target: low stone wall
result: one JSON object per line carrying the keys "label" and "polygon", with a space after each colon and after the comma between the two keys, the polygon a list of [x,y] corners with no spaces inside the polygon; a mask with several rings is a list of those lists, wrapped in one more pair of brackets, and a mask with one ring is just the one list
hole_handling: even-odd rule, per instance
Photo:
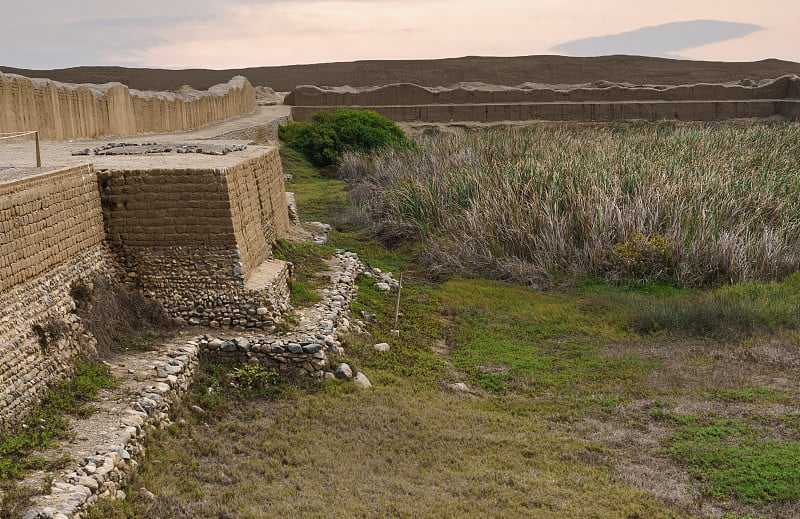
{"label": "low stone wall", "polygon": [[282,262],[270,262],[272,242],[288,233],[289,219],[279,154],[277,148],[267,148],[261,154],[224,169],[144,170],[106,171],[98,174],[108,240],[129,275],[146,294],[158,300],[171,315],[190,323],[211,326],[237,326],[270,330],[283,320],[282,313],[288,309],[288,267]]}
{"label": "low stone wall", "polygon": [[176,93],[129,90],[126,86],[119,83],[109,83],[102,85],[77,85],[0,73],[0,133],[38,130],[42,139],[63,140],[78,138],[94,138],[107,135],[126,136],[149,132],[161,133],[187,130],[252,112],[256,105],[255,89],[243,76],[237,76],[225,84],[215,86],[204,92],[186,89]]}
{"label": "low stone wall", "polygon": [[312,308],[304,311],[306,315],[300,325],[298,331],[278,336],[240,336],[232,338],[205,336],[197,340],[203,354],[218,362],[239,364],[244,363],[259,364],[293,376],[320,378],[329,370],[329,353],[341,353],[341,344],[336,335],[341,331],[346,331],[350,325],[346,317],[350,302],[355,296],[357,288],[355,282],[358,274],[363,268],[356,254],[338,250],[332,268],[331,287],[323,291],[323,299]]}
{"label": "low stone wall", "polygon": [[37,499],[23,519],[69,519],[78,517],[101,498],[119,499],[125,497],[124,489],[135,473],[144,454],[148,429],[169,425],[171,408],[180,402],[193,380],[198,364],[198,347],[196,342],[189,341],[186,345],[169,351],[155,364],[155,368],[132,401],[130,406],[118,418],[118,422],[108,426],[117,426],[117,432],[114,438],[107,444],[97,446],[95,455],[77,461],[75,469],[63,471],[52,481],[50,493]]}
{"label": "low stone wall", "polygon": [[70,291],[71,285],[77,281],[108,271],[112,258],[103,245],[104,232],[95,175],[90,167],[85,166],[52,172],[38,170],[0,184],[0,341],[0,427],[15,423],[24,416],[29,408],[38,403],[50,385],[72,373],[74,356],[93,350],[95,342],[83,329],[78,317],[72,313],[75,307]]}

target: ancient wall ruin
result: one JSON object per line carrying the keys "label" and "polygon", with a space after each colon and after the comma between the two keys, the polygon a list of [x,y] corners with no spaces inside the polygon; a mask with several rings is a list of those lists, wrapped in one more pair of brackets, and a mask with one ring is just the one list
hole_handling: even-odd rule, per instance
{"label": "ancient wall ruin", "polygon": [[[288,233],[289,223],[280,157],[276,147],[250,149],[241,156],[202,161],[196,169],[176,168],[176,164],[192,164],[191,156],[170,155],[141,162],[141,168],[132,168],[128,159],[122,169],[103,169],[89,165],[47,169],[14,167],[0,171],[0,426],[17,422],[42,397],[50,383],[70,374],[76,354],[91,353],[96,343],[73,312],[77,304],[70,291],[77,281],[87,282],[95,275],[124,275],[148,296],[157,299],[173,316],[190,323],[216,327],[242,327],[271,331],[288,308],[288,264],[271,259],[272,242]],[[213,162],[224,166],[210,167]]]}
{"label": "ancient wall ruin", "polygon": [[0,325],[0,426],[13,421],[41,398],[49,384],[71,373],[74,356],[93,349],[93,341],[84,331],[77,316],[72,313],[76,306],[69,292],[73,283],[105,271],[111,259],[103,244],[104,234],[101,209],[96,177],[90,166],[79,166],[58,171],[16,170],[5,172],[0,187]]}
{"label": "ancient wall ruin", "polygon": [[244,77],[238,76],[226,83],[201,92],[187,88],[175,93],[130,90],[120,83],[109,83],[102,85],[75,85],[0,73],[0,133],[38,130],[43,139],[61,140],[107,136],[129,136],[139,133],[183,131],[251,112],[256,106],[256,91]]}
{"label": "ancient wall ruin", "polygon": [[265,152],[229,168],[168,170],[162,169],[110,170],[99,173],[104,216],[109,243],[122,259],[125,268],[145,293],[159,300],[170,314],[191,323],[209,326],[237,326],[270,329],[281,320],[281,313],[286,310],[288,269],[284,263],[270,260],[273,240],[286,235],[289,225],[280,158],[277,148],[267,148]]}
{"label": "ancient wall ruin", "polygon": [[286,103],[293,105],[292,113],[294,120],[308,120],[316,111],[348,107],[373,110],[396,121],[456,122],[465,121],[483,122],[539,120],[573,121],[658,120],[670,119],[710,121],[736,118],[763,117],[782,115],[796,119],[794,103],[784,104],[786,99],[800,99],[800,77],[785,76],[757,83],[746,81],[736,83],[669,86],[614,84],[603,82],[586,85],[557,87],[544,85],[528,84],[512,87],[468,83],[450,87],[432,88],[409,84],[399,84],[366,88],[301,86],[287,96]]}

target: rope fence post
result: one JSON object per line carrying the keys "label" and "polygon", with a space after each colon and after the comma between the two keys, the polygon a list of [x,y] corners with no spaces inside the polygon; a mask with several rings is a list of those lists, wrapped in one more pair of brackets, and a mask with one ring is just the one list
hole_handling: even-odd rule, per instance
{"label": "rope fence post", "polygon": [[35,141],[35,151],[36,167],[42,167],[40,140],[38,129],[33,131],[28,131],[5,133],[0,133],[0,140],[14,139],[19,137],[23,137],[31,135],[34,135]]}
{"label": "rope fence post", "polygon": [[42,167],[42,166],[40,147],[39,131],[34,131],[35,141],[36,163],[37,167]]}

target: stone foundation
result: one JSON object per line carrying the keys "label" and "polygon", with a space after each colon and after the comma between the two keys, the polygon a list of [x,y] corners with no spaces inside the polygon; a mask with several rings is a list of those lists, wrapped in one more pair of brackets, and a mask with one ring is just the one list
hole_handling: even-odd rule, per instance
{"label": "stone foundation", "polygon": [[76,306],[69,289],[77,281],[108,272],[112,257],[102,243],[104,237],[99,198],[96,188],[96,177],[90,166],[55,171],[35,170],[20,172],[11,171],[5,182],[0,184],[0,266],[0,428],[16,423],[43,397],[49,386],[71,374],[75,356],[93,351],[95,342],[84,329],[78,316],[72,313]]}
{"label": "stone foundation", "polygon": [[283,321],[282,315],[288,308],[288,265],[270,258],[272,243],[288,231],[289,219],[279,154],[276,148],[266,148],[252,156],[224,169],[169,169],[109,170],[98,174],[107,236],[128,274],[147,295],[158,300],[172,316],[189,323],[215,327],[242,327],[272,330]]}

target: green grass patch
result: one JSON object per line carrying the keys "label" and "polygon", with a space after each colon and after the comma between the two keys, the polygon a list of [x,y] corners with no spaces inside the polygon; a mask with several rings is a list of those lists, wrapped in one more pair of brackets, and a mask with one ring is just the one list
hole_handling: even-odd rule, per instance
{"label": "green grass patch", "polygon": [[762,427],[731,419],[690,417],[692,418],[679,420],[680,425],[667,444],[665,453],[686,465],[688,472],[700,481],[706,493],[717,499],[735,498],[744,503],[759,505],[770,502],[800,498],[800,441],[774,441]]}
{"label": "green grass patch", "polygon": [[754,388],[717,388],[711,391],[711,397],[718,401],[728,403],[753,403],[776,402],[787,401],[792,397],[792,393],[787,391],[776,391],[772,389],[764,387],[756,387]]}
{"label": "green grass patch", "polygon": [[278,240],[273,247],[273,255],[278,259],[291,262],[293,266],[293,276],[289,283],[291,297],[289,302],[296,308],[309,307],[323,298],[315,291],[324,285],[324,280],[320,278],[319,273],[327,270],[326,260],[330,258],[334,251],[331,247],[324,246],[311,243],[304,243],[290,242],[286,240]]}
{"label": "green grass patch", "polygon": [[612,358],[605,356],[597,349],[597,344],[629,339],[623,313],[614,314],[604,296],[571,296],[564,294],[542,293],[523,287],[494,282],[473,280],[457,280],[443,284],[438,293],[446,314],[452,323],[457,323],[452,339],[455,345],[452,358],[456,365],[467,373],[475,384],[497,393],[513,390],[533,397],[556,394],[564,406],[596,406],[609,409],[624,399],[646,393],[645,378],[654,365],[632,355]]}
{"label": "green grass patch", "polygon": [[657,298],[638,298],[638,304],[631,304],[631,325],[637,332],[645,334],[662,331],[696,337],[729,338],[748,336],[761,332],[773,332],[780,329],[796,328],[800,319],[800,273],[796,273],[779,282],[757,283],[753,282],[721,287],[717,289],[703,292],[688,291]]}
{"label": "green grass patch", "polygon": [[333,224],[340,222],[346,213],[348,208],[347,196],[344,187],[344,182],[330,178],[326,178],[320,175],[318,170],[306,160],[300,152],[288,147],[282,147],[281,152],[284,173],[292,175],[291,179],[286,181],[286,190],[295,193],[298,210],[303,221],[323,221]]}
{"label": "green grass patch", "polygon": [[33,410],[24,422],[15,428],[0,434],[0,478],[4,479],[21,477],[28,471],[44,468],[46,460],[35,455],[35,451],[49,448],[55,440],[65,439],[69,437],[69,424],[68,415],[83,417],[90,415],[92,411],[91,401],[98,390],[116,387],[116,382],[107,366],[91,361],[77,361],[73,376],[50,389],[39,406]]}

